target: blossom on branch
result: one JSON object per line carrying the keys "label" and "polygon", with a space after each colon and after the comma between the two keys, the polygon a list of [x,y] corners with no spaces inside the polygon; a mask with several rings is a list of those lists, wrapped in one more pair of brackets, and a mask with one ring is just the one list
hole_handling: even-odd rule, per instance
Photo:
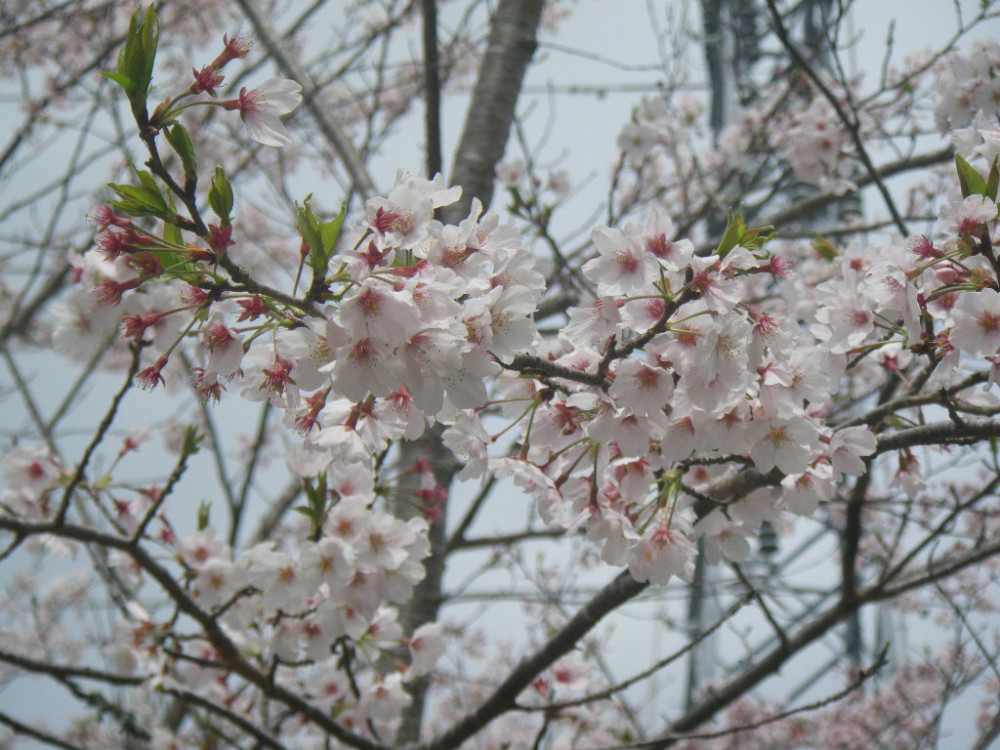
{"label": "blossom on branch", "polygon": [[[768,89],[702,154],[701,110],[657,96],[643,101],[622,133],[606,221],[578,245],[558,236],[557,209],[533,175],[516,175],[514,225],[473,198],[455,215],[462,188],[401,171],[384,196],[347,195],[341,212],[299,206],[283,243],[262,236],[229,155],[208,151],[195,123],[176,120],[190,103],[238,109],[252,138],[275,147],[292,143],[280,119],[303,100],[298,83],[274,78],[230,101],[176,102],[217,87],[224,64],[246,53],[246,40],[237,38],[158,112],[170,115],[141,133],[150,157],[132,185],[115,187],[114,209],[95,210],[96,244],[68,272],[73,282],[38,337],[94,368],[130,373],[80,454],[61,442],[70,403],[18,375],[15,347],[7,362],[26,403],[43,393],[29,421],[50,448],[24,445],[12,420],[0,498],[0,562],[17,563],[22,551],[67,554],[86,543],[120,613],[110,639],[64,634],[60,619],[80,606],[104,605],[81,583],[37,588],[34,570],[12,578],[12,594],[0,592],[0,667],[16,671],[51,652],[50,676],[100,680],[98,668],[69,672],[103,651],[113,669],[138,681],[108,680],[109,705],[101,695],[72,746],[118,747],[101,732],[162,724],[163,692],[190,707],[160,746],[204,746],[220,717],[234,747],[372,747],[436,736],[449,746],[602,747],[637,741],[699,743],[702,737],[648,736],[639,709],[633,727],[615,726],[614,695],[633,678],[590,667],[618,607],[657,607],[657,627],[672,627],[673,593],[653,589],[700,577],[701,564],[734,563],[712,596],[743,600],[725,618],[763,611],[779,638],[758,648],[748,630],[745,664],[704,695],[712,705],[744,678],[763,679],[790,660],[816,622],[828,630],[864,601],[889,600],[927,572],[945,595],[951,573],[995,575],[987,588],[960,580],[956,613],[997,582],[996,456],[986,450],[1000,433],[995,386],[1000,375],[1000,291],[995,197],[1000,46],[984,45],[973,64],[950,62],[958,98],[941,91],[949,122],[982,107],[972,126],[955,134],[962,200],[929,191],[901,210],[905,222],[939,216],[935,236],[870,245],[849,221],[808,243],[790,239],[775,250],[770,227],[748,227],[739,209],[723,228],[707,217],[742,200],[753,221],[794,178],[822,188],[806,205],[878,176],[859,167],[860,139],[872,139],[873,114],[904,105],[859,97],[853,126],[821,95],[798,101],[785,82]],[[782,568],[799,554],[777,556],[771,530],[786,536],[793,524],[841,531],[846,596],[832,608],[797,610]],[[148,389],[185,382],[136,402],[189,398],[165,430],[174,463],[138,485],[117,468],[155,451],[127,427],[122,400],[132,382]],[[527,627],[477,675],[480,646],[452,620],[523,592]],[[233,451],[225,432],[242,431],[247,402],[260,407],[257,427]],[[31,296],[16,296],[3,330],[16,339]],[[382,138],[384,110],[368,109],[367,157]],[[429,683],[434,691],[427,727],[413,728]],[[484,480],[471,502],[451,485],[466,478]],[[608,574],[615,581],[592,598],[579,584]],[[268,268],[248,261],[253,244],[271,249]],[[760,747],[801,747],[804,735],[771,743],[761,734]],[[217,487],[203,489],[205,463],[215,463]],[[489,550],[453,576],[467,550]],[[479,587],[500,574],[519,587]],[[206,154],[223,165],[203,180]],[[892,116],[878,121],[879,137],[892,132]],[[880,745],[856,734],[844,746]],[[750,736],[722,733],[720,747]]]}
{"label": "blossom on branch", "polygon": [[298,107],[302,100],[301,85],[294,81],[287,79],[272,78],[265,81],[258,87],[250,90],[242,87],[238,99],[225,103],[227,109],[238,109],[248,132],[253,139],[264,145],[282,148],[290,143],[291,139],[279,116],[291,113]]}

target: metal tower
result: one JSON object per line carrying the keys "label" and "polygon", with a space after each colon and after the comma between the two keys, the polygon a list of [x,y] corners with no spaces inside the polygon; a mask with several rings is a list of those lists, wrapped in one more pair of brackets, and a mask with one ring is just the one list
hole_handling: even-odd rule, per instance
{"label": "metal tower", "polygon": [[[766,50],[769,22],[762,0],[700,0],[704,33],[703,44],[710,91],[710,123],[716,140],[732,118],[735,106],[751,104],[758,94],[753,69],[763,58],[771,58],[777,69],[788,70],[793,65],[784,52]],[[834,0],[798,0],[787,14],[785,22],[795,45],[800,49],[809,51],[812,64],[821,71],[832,69],[833,53],[827,31],[834,22]],[[758,557],[753,566],[747,564],[748,574],[769,577],[780,575],[785,568],[818,544],[836,545],[839,541],[839,531],[831,525],[789,550],[779,550],[775,530],[765,521],[758,536]],[[703,555],[699,555],[688,599],[687,627],[689,639],[697,638],[716,621],[722,609],[714,592],[722,585],[718,573],[704,563]],[[704,688],[726,666],[719,658],[718,638],[717,634],[701,640],[689,653],[685,705],[691,706]],[[861,661],[864,646],[861,620],[856,614],[847,624],[829,662],[804,678],[787,699],[793,700],[824,676],[829,669],[845,658],[855,665]],[[860,212],[860,198],[856,195],[847,195],[840,201],[805,220],[797,229],[820,229],[848,214]],[[829,597],[810,600],[803,598],[797,603],[797,618],[804,618],[829,601]],[[785,201],[794,202],[816,190],[811,185],[791,184],[784,193]],[[724,217],[718,216],[710,222],[709,231],[724,229]],[[754,657],[773,645],[773,640],[756,645]]]}

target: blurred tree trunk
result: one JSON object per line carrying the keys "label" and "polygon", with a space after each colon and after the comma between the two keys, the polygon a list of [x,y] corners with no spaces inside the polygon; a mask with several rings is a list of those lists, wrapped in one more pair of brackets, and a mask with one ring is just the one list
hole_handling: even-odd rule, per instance
{"label": "blurred tree trunk", "polygon": [[[492,18],[487,50],[482,62],[448,184],[463,186],[462,200],[441,210],[439,217],[443,222],[456,224],[468,215],[473,198],[479,198],[485,207],[491,203],[496,163],[502,160],[524,77],[534,52],[544,0],[501,0]],[[445,564],[447,538],[445,534],[447,506],[441,506],[442,516],[433,524],[430,535],[431,555],[425,560],[426,578],[417,586],[414,597],[400,612],[400,621],[405,633],[437,618],[442,599],[442,581]],[[421,459],[427,460],[433,468],[437,485],[449,492],[454,478],[461,465],[441,440],[442,428],[437,424],[416,441],[401,443],[398,467],[405,470]],[[422,679],[410,684],[413,702],[405,713],[398,734],[399,741],[414,741],[419,739],[429,681]],[[412,493],[419,479],[418,474],[409,474],[401,480],[395,512],[401,519],[421,513]],[[428,143],[434,139],[428,133]]]}

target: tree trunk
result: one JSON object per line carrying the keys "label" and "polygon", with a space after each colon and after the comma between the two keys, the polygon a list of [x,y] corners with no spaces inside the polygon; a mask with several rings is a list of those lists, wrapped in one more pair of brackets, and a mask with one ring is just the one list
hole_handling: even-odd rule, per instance
{"label": "tree trunk", "polygon": [[[473,197],[479,198],[485,207],[491,203],[496,163],[502,158],[516,111],[516,105],[526,71],[536,47],[536,36],[545,0],[501,0],[491,21],[491,32],[466,121],[454,160],[450,184],[463,186],[463,194],[459,203],[443,208],[438,217],[444,222],[457,223],[468,215]],[[431,555],[424,562],[427,576],[416,588],[414,598],[400,611],[400,621],[407,634],[424,623],[436,620],[441,603],[447,539],[445,534],[447,507],[445,502],[440,520],[433,524],[430,535]],[[441,426],[434,426],[418,440],[401,444],[399,463],[401,470],[411,466],[418,458],[430,460],[438,486],[450,490],[453,479],[461,465],[441,441]],[[409,687],[414,701],[405,712],[398,734],[399,742],[418,741],[423,717],[428,680],[417,680]],[[401,493],[395,511],[403,519],[417,512],[408,484],[416,476],[410,475],[400,482]]]}

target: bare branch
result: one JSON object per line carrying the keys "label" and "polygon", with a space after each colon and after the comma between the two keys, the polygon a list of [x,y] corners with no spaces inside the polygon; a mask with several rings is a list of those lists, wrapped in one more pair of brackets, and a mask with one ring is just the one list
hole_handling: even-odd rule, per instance
{"label": "bare branch", "polygon": [[473,198],[478,198],[486,208],[491,204],[496,165],[502,158],[515,114],[516,105],[526,71],[535,50],[537,30],[544,4],[543,0],[500,0],[492,19],[490,37],[452,168],[451,183],[463,187],[463,199],[441,211],[442,221],[457,223],[468,215]]}
{"label": "bare branch", "polygon": [[149,677],[141,676],[122,675],[88,667],[80,667],[54,664],[46,661],[40,661],[15,654],[0,648],[0,660],[14,666],[31,672],[53,676],[61,679],[74,678],[93,680],[113,685],[138,685],[144,683]]}
{"label": "bare branch", "polygon": [[533,654],[522,660],[479,708],[467,715],[437,739],[415,746],[417,750],[442,750],[458,746],[498,716],[514,708],[516,698],[532,681],[538,674],[576,646],[580,639],[596,626],[601,619],[643,591],[649,584],[636,582],[626,570],[599,592],[555,635]]}

